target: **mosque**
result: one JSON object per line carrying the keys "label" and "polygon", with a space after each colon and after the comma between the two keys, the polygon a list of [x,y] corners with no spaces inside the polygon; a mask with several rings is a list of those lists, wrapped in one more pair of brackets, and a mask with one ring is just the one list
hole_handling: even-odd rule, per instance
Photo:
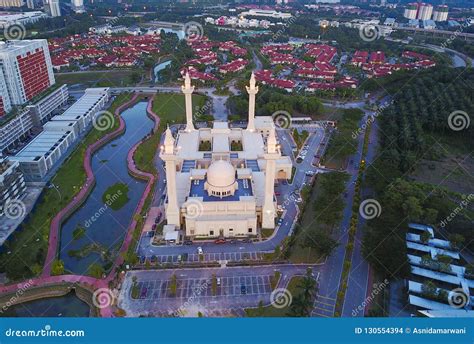
{"label": "mosque", "polygon": [[230,128],[228,122],[214,122],[213,127],[196,129],[193,124],[192,95],[194,88],[187,73],[182,91],[185,95],[186,115],[186,126],[184,130],[179,130],[175,138],[169,128],[165,131],[165,139],[160,152],[160,157],[165,164],[167,184],[167,200],[165,204],[166,225],[164,231],[165,236],[178,238],[178,232],[189,238],[233,238],[255,236],[261,228],[275,228],[277,204],[274,194],[274,185],[277,179],[291,179],[292,163],[290,158],[281,154],[272,117],[255,116],[255,97],[258,92],[254,75],[250,78],[250,85],[246,87],[249,95],[248,128]]}

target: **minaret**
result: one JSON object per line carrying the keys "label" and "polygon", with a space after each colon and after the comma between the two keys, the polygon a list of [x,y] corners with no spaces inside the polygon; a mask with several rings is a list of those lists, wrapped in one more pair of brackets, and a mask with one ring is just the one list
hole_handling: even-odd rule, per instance
{"label": "minaret", "polygon": [[194,90],[194,86],[191,85],[191,80],[188,72],[187,71],[185,78],[185,82],[184,86],[181,87],[182,91],[185,95],[185,99],[186,121],[186,131],[190,131],[195,130],[193,123],[192,102],[192,94]]}
{"label": "minaret", "polygon": [[177,200],[176,177],[176,165],[177,157],[175,154],[174,143],[175,141],[172,135],[171,131],[168,127],[165,133],[164,145],[161,152],[160,157],[165,162],[167,185],[168,202],[165,207],[166,213],[167,224],[172,224],[180,228],[180,213]]}
{"label": "minaret", "polygon": [[249,95],[249,102],[248,119],[248,123],[247,130],[251,131],[255,131],[255,126],[254,122],[255,114],[255,96],[258,92],[258,86],[256,86],[256,82],[255,77],[253,71],[250,80],[250,86],[246,86],[247,91]]}
{"label": "minaret", "polygon": [[274,185],[276,162],[277,159],[280,158],[280,153],[277,144],[275,133],[275,129],[272,128],[269,135],[267,139],[267,150],[264,156],[266,161],[265,176],[265,189],[264,202],[262,212],[262,228],[268,228],[273,229],[275,225],[274,221],[276,213],[273,199],[274,195]]}

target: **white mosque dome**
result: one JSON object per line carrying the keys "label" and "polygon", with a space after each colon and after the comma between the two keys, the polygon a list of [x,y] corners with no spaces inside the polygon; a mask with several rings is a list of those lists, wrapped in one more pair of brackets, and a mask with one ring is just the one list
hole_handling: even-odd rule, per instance
{"label": "white mosque dome", "polygon": [[235,182],[235,169],[232,164],[227,161],[223,160],[219,160],[212,162],[207,171],[207,181],[209,185],[219,188],[232,186]]}

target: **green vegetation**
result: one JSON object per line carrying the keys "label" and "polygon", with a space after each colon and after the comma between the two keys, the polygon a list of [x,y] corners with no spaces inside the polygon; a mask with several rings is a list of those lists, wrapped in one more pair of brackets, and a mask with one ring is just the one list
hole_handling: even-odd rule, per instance
{"label": "green vegetation", "polygon": [[105,273],[104,269],[101,264],[94,263],[89,267],[88,274],[93,277],[98,278],[102,278],[103,274]]}
{"label": "green vegetation", "polygon": [[312,271],[309,269],[305,277],[297,276],[291,278],[287,288],[288,293],[292,298],[292,302],[285,307],[281,308],[277,308],[272,305],[264,306],[261,300],[257,308],[249,308],[245,309],[246,315],[249,317],[286,317],[290,316],[301,317],[305,317],[309,316],[312,309],[314,298],[316,294],[316,282],[312,277]]}
{"label": "green vegetation", "polygon": [[[38,274],[41,270],[41,266],[44,261],[47,250],[50,226],[51,221],[58,211],[65,207],[79,191],[79,187],[84,183],[86,178],[83,166],[83,159],[87,146],[95,142],[103,136],[117,128],[119,123],[115,121],[114,125],[107,131],[92,130],[65,161],[52,180],[57,188],[45,188],[34,210],[22,225],[22,230],[15,232],[5,244],[4,253],[0,254],[0,272],[6,272],[8,277],[13,280],[24,279]],[[122,94],[116,98],[109,111],[114,112],[117,107],[131,99],[131,94]],[[11,250],[11,254],[6,253]]]}
{"label": "green vegetation", "polygon": [[85,228],[81,226],[78,226],[74,229],[73,234],[73,238],[74,240],[78,240],[82,238],[85,234],[86,233],[86,229]]}
{"label": "green vegetation", "polygon": [[277,286],[281,276],[281,273],[279,271],[275,271],[274,275],[270,277],[270,279],[271,289],[274,290]]}
{"label": "green vegetation", "polygon": [[132,280],[131,295],[132,299],[138,299],[140,295],[140,289],[137,282],[137,277],[133,275]]}
{"label": "green vegetation", "polygon": [[342,197],[348,177],[346,173],[337,172],[328,174],[319,174],[312,188],[303,189],[301,196],[305,200],[300,219],[298,221],[293,234],[285,246],[283,256],[288,259],[293,263],[316,263],[330,255],[337,245],[335,241],[331,236],[334,226],[338,224],[341,220],[344,207],[344,201]]}
{"label": "green vegetation", "polygon": [[201,141],[199,145],[199,151],[208,152],[212,150],[212,146],[210,141]]}
{"label": "green vegetation", "polygon": [[212,275],[211,290],[212,294],[214,297],[217,293],[217,278],[215,274]]}
{"label": "green vegetation", "polygon": [[[462,210],[450,221],[442,225],[447,232],[461,234],[468,244],[468,249],[474,249],[474,235],[468,209],[460,205],[463,195],[449,190],[441,183],[433,185],[413,180],[407,176],[417,168],[420,159],[429,160],[435,168],[444,157],[459,157],[460,161],[468,160],[474,130],[472,125],[456,132],[449,127],[457,123],[449,120],[450,113],[461,110],[471,117],[464,120],[473,122],[474,104],[472,100],[472,90],[474,86],[474,70],[468,69],[459,75],[451,69],[439,68],[429,72],[421,73],[410,81],[395,97],[393,105],[384,110],[380,118],[380,132],[384,134],[381,140],[380,154],[375,163],[368,168],[367,185],[373,187],[376,196],[383,209],[381,216],[369,221],[363,243],[363,253],[367,260],[382,274],[389,272],[390,276],[405,276],[410,272],[406,257],[405,237],[408,223],[412,221],[435,225],[441,223],[458,207]],[[472,194],[472,178],[465,177],[465,194]],[[448,175],[443,175],[443,180],[447,180],[454,171],[450,171]]]}
{"label": "green vegetation", "polygon": [[231,144],[231,151],[243,151],[243,146],[241,142],[239,141],[232,141]]}
{"label": "green vegetation", "polygon": [[174,274],[173,274],[170,279],[169,288],[169,292],[170,296],[176,296],[177,290],[177,276]]}
{"label": "green vegetation", "polygon": [[[318,98],[298,95],[293,94],[291,95],[283,91],[279,91],[268,88],[263,88],[257,96],[256,100],[259,105],[256,109],[256,116],[270,116],[277,111],[286,111],[292,116],[302,115],[307,116],[316,116],[321,114],[323,110],[323,106]],[[231,114],[237,116],[242,116],[242,118],[246,118],[248,110],[248,96],[241,94],[243,95],[229,97],[228,104]]]}
{"label": "green vegetation", "polygon": [[332,136],[325,154],[321,160],[321,164],[331,168],[337,169],[342,168],[346,165],[348,157],[357,151],[357,135],[354,136],[354,134],[360,126],[360,121],[363,116],[363,112],[358,109],[345,109],[341,121],[338,122],[336,131]]}
{"label": "green vegetation", "polygon": [[127,204],[129,200],[128,195],[129,188],[127,184],[121,183],[117,183],[110,186],[106,190],[102,196],[102,202],[115,211],[120,209]]}
{"label": "green vegetation", "polygon": [[65,269],[64,266],[64,262],[61,260],[57,259],[55,260],[54,260],[52,264],[51,273],[53,276],[60,275],[64,274]]}
{"label": "green vegetation", "polygon": [[309,134],[307,130],[304,130],[300,133],[295,127],[292,132],[293,139],[294,139],[298,149],[302,149],[301,148],[306,140],[308,138]]}
{"label": "green vegetation", "polygon": [[132,85],[136,79],[136,72],[129,70],[109,70],[105,71],[94,71],[67,73],[61,73],[54,75],[58,84],[66,84],[70,85],[79,84],[85,85],[89,87],[118,87]]}
{"label": "green vegetation", "polygon": [[352,206],[352,213],[351,215],[348,233],[348,241],[345,248],[345,253],[341,281],[337,295],[335,307],[335,316],[340,316],[341,314],[347,288],[349,275],[352,264],[352,260],[355,238],[359,220],[361,200],[361,185],[363,180],[365,169],[365,159],[368,149],[369,138],[372,125],[369,123],[364,135],[362,154],[360,158],[358,173],[354,189],[354,194]]}

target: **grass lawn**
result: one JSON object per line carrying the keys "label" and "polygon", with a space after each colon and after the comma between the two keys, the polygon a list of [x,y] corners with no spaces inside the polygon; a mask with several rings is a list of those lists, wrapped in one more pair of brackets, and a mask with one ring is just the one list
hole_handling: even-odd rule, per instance
{"label": "grass lawn", "polygon": [[[160,118],[160,126],[157,134],[153,135],[152,138],[146,141],[138,147],[135,153],[134,158],[138,168],[143,171],[155,173],[154,158],[159,145],[161,133],[165,130],[168,123],[170,124],[185,123],[185,112],[184,95],[178,94],[162,94],[160,93],[155,96],[153,103],[153,110]],[[206,97],[199,95],[193,95],[193,111],[197,112],[196,107],[203,107],[206,101]]]}
{"label": "grass lawn", "polygon": [[337,129],[331,138],[324,156],[322,160],[322,165],[335,169],[345,168],[349,156],[353,154],[357,151],[357,135],[354,139],[353,133],[356,132],[360,125],[360,121],[363,116],[363,112],[358,109],[344,109],[342,119],[338,121]]}
{"label": "grass lawn", "polygon": [[129,188],[127,184],[121,183],[117,183],[107,188],[102,197],[103,203],[108,205],[112,210],[118,210],[122,208],[129,201],[128,194]]}
{"label": "grass lawn", "polygon": [[[276,308],[271,305],[267,306],[253,308],[249,308],[245,309],[246,315],[249,317],[286,317],[290,309],[289,306],[282,308]],[[292,295],[293,299],[300,295],[302,291],[302,289],[298,287],[302,282],[305,278],[302,276],[294,276],[290,281],[287,288]]]}
{"label": "grass lawn", "polygon": [[62,74],[56,74],[55,76],[56,82],[62,84],[62,83],[71,85],[76,84],[82,84],[90,86],[101,87],[116,87],[129,85],[131,82],[130,78],[134,70],[111,70],[106,72],[100,71],[92,71],[72,73]]}
{"label": "grass lawn", "polygon": [[[34,209],[25,220],[20,231],[15,232],[5,244],[5,250],[0,256],[0,272],[6,272],[8,277],[15,280],[22,279],[40,274],[47,251],[50,225],[52,219],[58,211],[65,207],[79,190],[80,186],[84,183],[86,176],[83,167],[83,159],[87,146],[94,142],[107,133],[116,129],[119,124],[116,120],[114,126],[106,131],[91,130],[83,140],[66,160],[51,181],[57,187],[44,190]],[[131,98],[131,94],[122,94],[116,98],[109,111],[113,112],[118,106]]]}
{"label": "grass lawn", "polygon": [[307,228],[317,227],[326,231],[330,231],[327,225],[318,223],[317,218],[317,214],[313,206],[315,201],[318,196],[318,185],[319,179],[317,179],[307,205],[304,211],[301,215],[301,228],[296,235],[295,244],[293,245],[289,259],[291,263],[317,263],[322,259],[315,248],[305,248],[300,245],[304,242]]}

